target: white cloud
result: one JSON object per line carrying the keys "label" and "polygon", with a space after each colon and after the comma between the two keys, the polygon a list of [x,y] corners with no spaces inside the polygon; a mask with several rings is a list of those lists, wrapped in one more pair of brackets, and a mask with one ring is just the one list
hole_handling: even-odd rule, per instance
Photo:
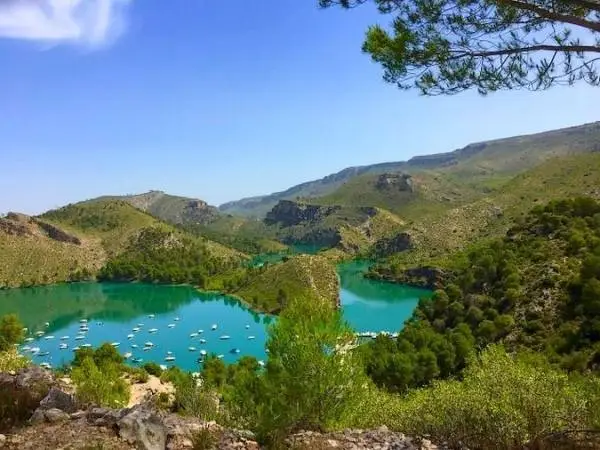
{"label": "white cloud", "polygon": [[110,42],[124,31],[125,25],[125,10],[131,0],[0,0],[0,38],[8,38],[28,40],[49,43],[70,43],[97,46]]}

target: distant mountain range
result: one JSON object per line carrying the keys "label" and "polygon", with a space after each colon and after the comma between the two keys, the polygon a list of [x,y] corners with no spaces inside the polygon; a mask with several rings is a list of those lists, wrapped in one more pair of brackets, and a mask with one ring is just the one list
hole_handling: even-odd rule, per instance
{"label": "distant mountain range", "polygon": [[439,171],[476,182],[485,178],[505,179],[531,168],[552,157],[561,156],[582,152],[600,151],[600,121],[589,124],[534,134],[500,139],[471,144],[463,148],[445,153],[413,157],[407,161],[391,162],[347,168],[318,180],[310,181],[291,187],[284,191],[262,196],[246,198],[221,204],[219,210],[224,213],[244,216],[263,217],[281,200],[292,200],[322,197],[331,194],[350,180],[362,175],[395,172],[403,172],[411,174],[434,170]]}

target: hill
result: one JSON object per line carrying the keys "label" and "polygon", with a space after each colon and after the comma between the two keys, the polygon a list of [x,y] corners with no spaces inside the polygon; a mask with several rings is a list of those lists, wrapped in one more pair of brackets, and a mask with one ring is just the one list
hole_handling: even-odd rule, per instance
{"label": "hill", "polygon": [[264,222],[273,229],[279,239],[288,244],[305,244],[325,248],[337,248],[348,254],[357,254],[365,251],[379,240],[391,236],[400,229],[404,222],[394,215],[387,211],[376,207],[362,206],[318,205],[282,200],[267,214]]}
{"label": "hill", "polygon": [[208,204],[202,200],[192,198],[170,195],[161,191],[153,190],[146,193],[136,195],[114,196],[105,196],[94,200],[122,200],[127,202],[136,208],[146,212],[168,223],[175,224],[206,224],[211,222],[219,217],[219,212],[217,208]]}
{"label": "hill", "polygon": [[417,220],[408,223],[403,231],[411,236],[414,246],[412,250],[393,255],[386,263],[379,267],[378,272],[385,277],[403,279],[404,269],[411,266],[446,266],[448,255],[481,239],[492,238],[503,235],[512,223],[520,221],[531,207],[553,200],[583,195],[600,199],[600,153],[590,153],[552,159],[524,173],[518,175],[489,195],[470,203],[424,214]]}
{"label": "hill", "polygon": [[374,175],[386,173],[403,172],[413,175],[425,171],[443,171],[450,181],[478,191],[494,188],[519,173],[529,169],[552,157],[569,155],[575,153],[596,151],[600,150],[600,122],[529,135],[513,137],[470,144],[463,148],[451,152],[414,157],[407,161],[392,162],[356,167],[351,167],[318,180],[306,182],[283,191],[263,196],[248,198],[222,204],[219,208],[221,212],[247,216],[263,217],[279,200],[296,200],[300,198],[317,198],[331,194],[346,183],[356,177],[369,174]]}
{"label": "hill", "polygon": [[62,281],[86,279],[95,275],[102,266],[130,249],[143,230],[155,230],[169,235],[174,241],[200,246],[210,258],[227,263],[245,258],[242,253],[202,237],[192,236],[169,225],[134,207],[125,200],[89,200],[47,212],[38,217],[31,217],[13,213],[0,220],[0,248],[2,256],[0,270],[0,285],[9,287],[25,285],[44,284]]}
{"label": "hill", "polygon": [[251,271],[241,286],[229,292],[242,298],[259,310],[271,313],[277,313],[283,309],[290,299],[304,299],[308,301],[325,301],[339,306],[339,281],[334,266],[324,257],[312,255],[300,255],[278,264],[264,266],[259,269]]}

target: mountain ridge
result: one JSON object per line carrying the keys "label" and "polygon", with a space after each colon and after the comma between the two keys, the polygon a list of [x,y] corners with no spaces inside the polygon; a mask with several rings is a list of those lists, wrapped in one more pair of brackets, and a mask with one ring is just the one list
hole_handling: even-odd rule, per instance
{"label": "mountain ridge", "polygon": [[[250,197],[224,203],[219,206],[219,212],[254,217],[263,217],[280,200],[294,200],[307,197],[316,198],[332,193],[346,182],[357,176],[366,174],[404,171],[410,173],[422,170],[442,169],[462,175],[457,166],[470,161],[476,167],[469,167],[470,172],[490,172],[489,159],[481,158],[482,154],[491,153],[495,160],[501,159],[494,154],[501,150],[523,157],[510,160],[500,167],[500,173],[526,170],[549,157],[584,151],[600,151],[600,121],[536,133],[507,137],[472,143],[452,151],[428,155],[417,155],[405,161],[374,163],[376,164],[348,167],[319,179],[301,183],[284,190],[260,196]],[[542,148],[541,152],[532,152],[527,149],[532,143]],[[543,150],[548,144],[545,140],[550,140],[551,148]],[[591,145],[590,140],[594,141]]]}

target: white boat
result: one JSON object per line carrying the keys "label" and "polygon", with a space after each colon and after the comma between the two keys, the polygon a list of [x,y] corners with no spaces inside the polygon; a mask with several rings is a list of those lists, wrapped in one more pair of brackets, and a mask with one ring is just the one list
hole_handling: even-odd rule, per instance
{"label": "white boat", "polygon": [[75,352],[81,349],[79,348],[81,347],[77,346],[73,348],[72,351]]}
{"label": "white boat", "polygon": [[68,348],[68,344],[64,343],[62,343],[59,345],[59,349],[63,350]]}
{"label": "white boat", "polygon": [[144,353],[145,352],[149,351],[153,349],[153,347],[151,347],[145,346],[143,349]]}
{"label": "white boat", "polygon": [[180,318],[179,317],[175,317],[174,320],[174,321],[178,322],[176,321],[180,321]]}
{"label": "white boat", "polygon": [[211,327],[211,328],[213,331],[217,329],[218,325],[217,327],[217,324],[213,324]]}
{"label": "white boat", "polygon": [[175,361],[175,357],[173,356],[168,356],[164,358],[165,361],[170,362]]}
{"label": "white boat", "polygon": [[246,325],[245,328],[248,329],[250,328],[250,325]]}
{"label": "white boat", "polygon": [[199,329],[198,332],[198,334],[200,334],[204,333],[204,330],[203,329]]}
{"label": "white boat", "polygon": [[229,353],[238,354],[240,353],[240,349],[236,348],[235,348],[229,351],[231,352]]}
{"label": "white boat", "polygon": [[43,331],[39,331],[34,334],[39,337],[40,337],[44,335],[46,333]]}
{"label": "white boat", "polygon": [[120,344],[120,342],[113,342],[111,345],[114,347],[118,347]]}
{"label": "white boat", "polygon": [[79,322],[82,324],[85,324],[89,321],[86,319],[81,319]]}
{"label": "white boat", "polygon": [[140,327],[135,327],[131,330],[135,333],[136,333],[140,331]]}
{"label": "white boat", "polygon": [[155,345],[151,342],[149,341],[145,343],[144,346],[147,347],[152,347]]}
{"label": "white boat", "polygon": [[141,358],[134,358],[133,357],[132,362],[136,363],[140,363],[144,360]]}
{"label": "white boat", "polygon": [[155,333],[159,330],[156,328],[152,328],[147,331],[150,333]]}
{"label": "white boat", "polygon": [[45,336],[44,339],[47,340],[51,340],[55,338],[53,335],[48,335],[50,336]]}
{"label": "white boat", "polygon": [[161,365],[163,364],[159,365],[159,366],[163,371],[168,369],[169,368],[165,365]]}
{"label": "white boat", "polygon": [[225,355],[221,354],[217,356],[217,358],[222,359],[223,359]]}
{"label": "white boat", "polygon": [[45,324],[45,327],[49,327],[50,325],[49,321],[48,323],[47,321]]}
{"label": "white boat", "polygon": [[223,335],[218,339],[222,340],[226,340],[230,339],[230,336],[228,335]]}
{"label": "white boat", "polygon": [[127,337],[127,339],[131,339],[134,338],[135,335],[133,334],[128,334]]}
{"label": "white boat", "polygon": [[137,344],[131,344],[131,348],[135,349],[139,347],[138,346]]}
{"label": "white boat", "polygon": [[190,334],[190,338],[194,338],[198,336],[198,333],[194,333],[196,332]]}
{"label": "white boat", "polygon": [[34,341],[34,338],[29,337],[24,340],[24,341],[29,343],[30,342]]}
{"label": "white boat", "polygon": [[80,332],[88,332],[89,330],[90,329],[86,326],[80,326]]}
{"label": "white boat", "polygon": [[91,348],[92,346],[91,344],[87,343],[83,344],[79,347],[84,348]]}
{"label": "white boat", "polygon": [[168,328],[173,328],[177,325],[173,323],[172,323],[170,324],[168,324]]}
{"label": "white boat", "polygon": [[30,353],[36,353],[40,352],[40,348],[38,347],[33,347],[30,349]]}
{"label": "white boat", "polygon": [[122,356],[126,359],[127,359],[131,358],[132,354],[131,352],[127,352]]}
{"label": "white boat", "polygon": [[265,366],[265,362],[261,360],[258,361],[259,366],[263,367]]}
{"label": "white boat", "polygon": [[21,350],[24,352],[30,351],[31,349],[31,347],[29,346],[23,346]]}
{"label": "white boat", "polygon": [[188,350],[192,352],[196,351],[196,347],[188,347]]}
{"label": "white boat", "polygon": [[69,338],[69,336],[63,336],[59,339],[64,340],[68,340]]}
{"label": "white boat", "polygon": [[250,340],[254,340],[255,338],[255,336],[251,335],[250,337],[249,335],[247,339]]}
{"label": "white boat", "polygon": [[81,340],[85,339],[85,336],[83,335],[78,335],[73,339],[77,340]]}
{"label": "white boat", "polygon": [[172,355],[172,351],[167,351],[167,355]]}
{"label": "white boat", "polygon": [[144,325],[144,323],[138,323],[137,326],[139,328],[143,327]]}
{"label": "white boat", "polygon": [[27,333],[28,332],[28,328],[27,327],[23,327],[22,329],[23,333]]}
{"label": "white boat", "polygon": [[46,362],[43,362],[39,364],[39,366],[45,369],[51,369],[51,365],[50,364]]}
{"label": "white boat", "polygon": [[207,355],[207,351],[205,350],[201,350],[200,353],[200,355],[205,356]]}
{"label": "white boat", "polygon": [[154,314],[150,314],[149,313],[148,318],[152,319],[156,316]]}
{"label": "white boat", "polygon": [[47,351],[42,351],[37,353],[37,356],[41,357],[49,355],[49,352]]}
{"label": "white boat", "polygon": [[200,344],[205,344],[207,342],[206,339],[201,339],[199,340]]}

